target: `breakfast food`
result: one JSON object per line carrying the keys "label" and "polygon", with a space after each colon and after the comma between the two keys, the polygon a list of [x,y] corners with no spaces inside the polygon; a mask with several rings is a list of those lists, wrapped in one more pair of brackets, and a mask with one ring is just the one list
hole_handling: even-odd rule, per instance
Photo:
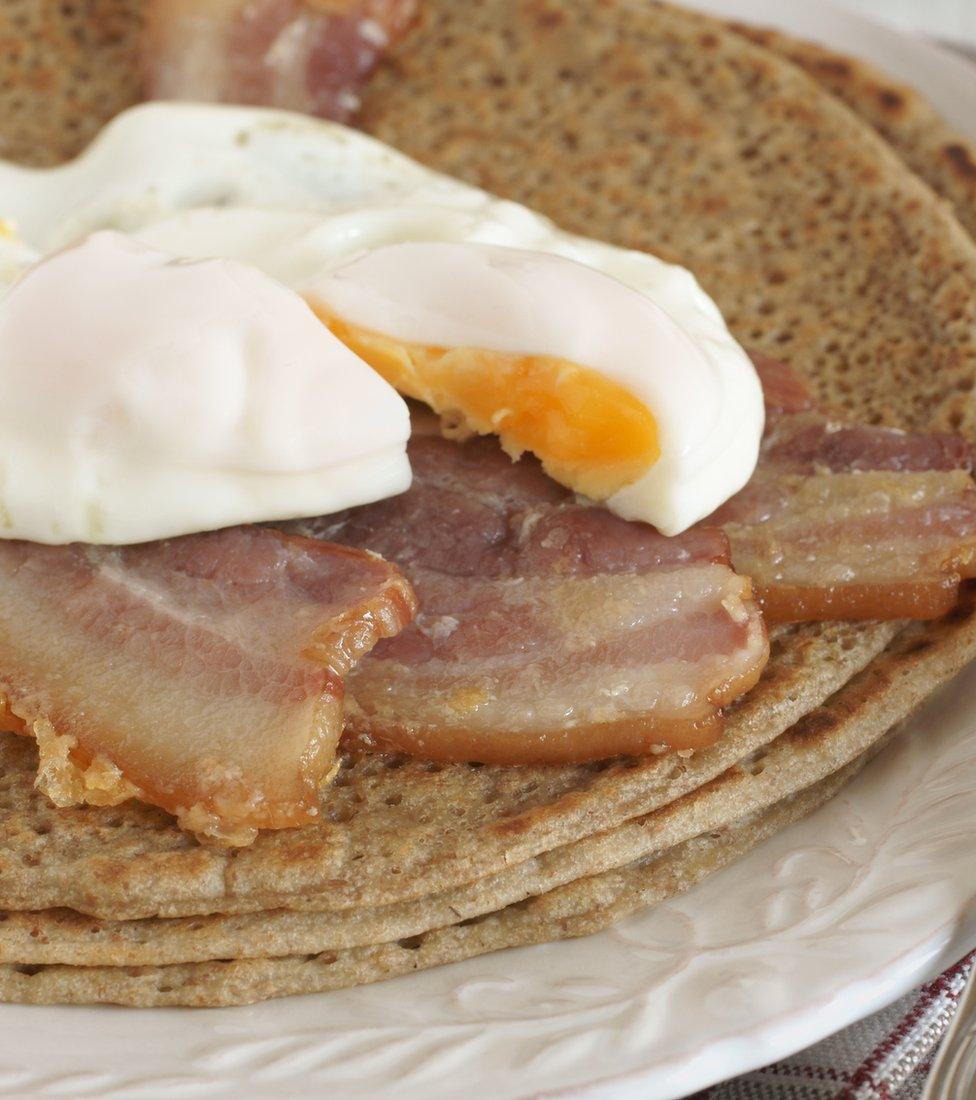
{"label": "breakfast food", "polygon": [[[158,248],[194,258],[219,255],[251,263],[304,295],[338,336],[406,394],[423,398],[473,430],[499,433],[510,454],[536,453],[550,475],[629,519],[643,519],[670,536],[701,519],[744,485],[755,465],[763,422],[762,396],[755,369],[689,271],[673,264],[561,232],[546,219],[440,176],[346,129],[282,115],[264,118],[242,110],[145,106],[118,118],[82,157],[47,176],[46,195],[38,202],[34,175],[8,170],[4,178],[9,214],[28,243],[42,251],[109,223]],[[88,198],[76,206],[67,199],[76,188]],[[243,127],[249,142],[237,144]]]}
{"label": "breakfast food", "polygon": [[8,0],[0,11],[0,36],[17,46],[6,55],[0,76],[0,106],[5,122],[0,135],[0,157],[37,166],[54,165],[76,154],[98,131],[109,117],[142,98],[141,48],[144,14],[143,5],[129,0],[100,0],[97,15],[87,6],[53,8],[36,0]]}
{"label": "breakfast food", "polygon": [[[588,263],[592,246],[550,234],[563,255],[463,242],[412,240],[375,249],[310,282],[302,290],[333,332],[400,391],[445,416],[452,430],[498,435],[508,455],[536,454],[549,476],[627,519],[644,520],[669,537],[679,534],[742,488],[755,468],[762,426],[763,401],[757,376],[744,351],[732,339],[714,305],[681,269],[650,264],[627,286],[627,255],[602,250],[597,259],[608,271],[624,271],[616,280]],[[567,259],[575,244],[581,260]]]}
{"label": "breakfast food", "polygon": [[976,575],[976,513],[971,448],[960,436],[942,433],[918,433],[849,423],[816,409],[805,397],[791,406],[783,392],[771,391],[770,399],[780,406],[769,410],[759,463],[746,487],[704,521],[721,527],[729,539],[735,570],[750,577],[767,622],[909,618],[928,619],[947,614],[956,604],[962,579]]}
{"label": "breakfast food", "polygon": [[38,785],[57,805],[114,805],[134,797],[169,810],[184,828],[214,840],[237,844],[252,842],[258,828],[292,827],[315,820],[320,812],[319,787],[331,769],[343,724],[342,675],[381,638],[395,634],[412,616],[414,594],[396,568],[368,554],[252,526],[129,547],[49,546],[0,539],[0,587],[4,612],[0,654],[6,725],[36,738],[39,750]]}
{"label": "breakfast food", "polygon": [[[3,536],[43,543],[132,544],[231,526],[346,508],[403,491],[411,480],[405,449],[410,424],[405,404],[318,322],[300,297],[247,265],[220,259],[187,263],[111,232],[100,231],[34,265],[14,282],[30,250],[7,255],[6,290],[0,309],[0,448],[5,474],[0,491]],[[51,302],[59,302],[58,325],[51,325]]]}
{"label": "breakfast food", "polygon": [[[4,482],[0,496],[5,538],[0,541],[0,680],[9,726],[38,739],[39,785],[57,805],[114,804],[136,797],[170,810],[187,830],[228,843],[249,843],[260,827],[295,827],[319,815],[319,786],[332,768],[343,725],[342,677],[380,639],[397,633],[414,613],[414,594],[396,568],[372,555],[260,528],[226,525],[358,503],[401,490],[410,482],[404,442],[408,420],[404,403],[320,324],[299,297],[246,266],[218,259],[185,264],[112,233],[98,233],[29,269],[7,292],[0,307]],[[51,302],[60,302],[59,325],[50,326]],[[223,530],[168,539],[203,527]]]}
{"label": "breakfast food", "polygon": [[480,921],[450,925],[411,939],[305,954],[155,966],[0,966],[0,999],[35,1004],[114,1003],[142,1007],[173,1005],[207,1006],[258,1001],[269,997],[321,992],[386,979],[504,948],[524,946],[597,932],[641,906],[657,904],[693,886],[696,882],[746,853],[751,847],[820,806],[860,769],[856,764],[797,796],[787,799],[763,813],[748,816],[722,832],[696,837],[655,858],[638,862],[490,914]]}
{"label": "breakfast food", "polygon": [[[665,744],[677,749],[702,748],[722,731],[716,707],[728,704],[754,683],[765,660],[765,640],[752,604],[744,602],[741,575],[750,576],[767,620],[937,618],[955,605],[962,576],[971,574],[976,543],[976,497],[967,445],[956,437],[843,426],[805,408],[772,414],[761,463],[748,486],[702,525],[670,539],[568,498],[528,459],[513,467],[497,446],[483,439],[458,445],[438,437],[436,421],[416,415],[410,453],[415,479],[408,492],[378,504],[294,525],[300,532],[379,552],[402,568],[417,590],[421,609],[414,623],[351,674],[347,730],[385,748],[437,759],[516,763],[597,759]],[[737,578],[731,575],[720,523],[728,537]],[[783,371],[773,401],[784,400]]]}
{"label": "breakfast food", "polygon": [[[125,920],[94,917],[65,909],[10,913],[0,932],[0,956],[33,965],[62,964],[93,966],[157,966],[219,959],[284,956],[393,942],[476,917],[574,882],[578,860],[585,854],[590,875],[608,871],[682,844],[714,829],[725,829],[730,805],[735,804],[741,817],[769,811],[771,792],[782,801],[817,786],[817,777],[827,773],[813,742],[786,737],[765,755],[762,779],[745,769],[733,770],[720,782],[574,845],[554,849],[483,878],[419,898],[345,909],[316,907],[326,899],[313,895],[288,899],[288,907],[197,916]],[[810,770],[809,783],[792,791],[776,782],[782,770],[794,763],[797,751]],[[853,760],[852,768],[863,761],[863,755]]]}
{"label": "breakfast food", "polygon": [[[900,624],[806,625],[774,629],[772,659],[759,685],[732,709],[725,738],[696,753],[597,766],[438,768],[366,755],[349,758],[338,778],[329,828],[263,835],[231,865],[168,828],[149,839],[160,823],[144,806],[68,811],[28,844],[29,822],[45,815],[44,803],[31,793],[29,745],[22,771],[9,764],[24,801],[8,807],[5,825],[30,862],[0,861],[0,891],[14,909],[60,904],[135,919],[150,914],[225,912],[246,904],[263,913],[244,935],[211,942],[242,957],[240,963],[182,962],[170,945],[165,965],[132,975],[110,945],[94,969],[53,964],[80,960],[69,934],[26,974],[17,969],[18,941],[9,940],[3,995],[24,1000],[117,1000],[129,1003],[223,1003],[369,980],[509,944],[589,931],[628,907],[681,888],[725,854],[740,852],[766,828],[736,812],[740,806],[768,807],[811,782],[854,763],[973,650],[970,604],[966,593],[951,619],[899,633]],[[972,267],[972,250],[937,204],[868,135],[790,69],[707,21],[665,9],[559,4],[556,19],[526,20],[524,42],[495,58],[492,86],[526,87],[526,103],[543,102],[574,63],[592,87],[608,72],[603,64],[586,73],[587,51],[637,37],[650,49],[634,64],[649,66],[647,80],[630,73],[624,85],[654,96],[673,146],[636,165],[642,142],[624,143],[622,160],[600,156],[599,145],[609,131],[586,117],[584,98],[571,97],[580,154],[610,174],[595,184],[579,163],[570,172],[510,100],[491,117],[491,140],[478,130],[480,113],[452,89],[466,122],[452,133],[436,87],[425,83],[442,63],[458,72],[474,32],[492,42],[519,12],[503,3],[478,9],[481,23],[457,33],[455,8],[434,2],[394,62],[406,85],[415,128],[407,135],[406,105],[384,100],[385,67],[364,89],[364,118],[399,143],[419,145],[461,174],[498,173],[497,189],[523,188],[522,196],[570,223],[585,190],[587,232],[652,247],[626,220],[650,192],[661,205],[656,217],[636,218],[641,233],[657,233],[656,248],[700,271],[742,340],[804,365],[830,406],[846,405],[853,420],[885,418],[924,431],[969,372],[965,316],[954,319]],[[467,883],[473,886],[494,867],[518,866],[564,845],[565,880],[533,880],[526,865],[527,894],[552,891],[472,924],[416,933],[417,943],[386,942],[375,918],[376,945],[279,959],[275,908],[382,905]],[[844,469],[816,477],[875,477],[878,471],[855,472],[866,453],[883,466],[885,509],[892,498],[889,463],[914,465],[907,478],[936,474],[951,493],[948,509],[936,500],[931,516],[965,523],[965,453],[952,442],[878,434],[841,428],[840,440],[827,439],[815,412],[789,404],[796,386],[783,374],[778,406],[792,443],[776,456],[776,477],[811,477],[783,467],[808,465],[824,444],[855,440],[858,448],[826,451]],[[721,835],[674,832],[659,842],[686,846],[622,869],[632,851],[621,838],[591,844],[596,835],[690,794],[708,799],[707,782],[737,768],[729,803],[694,822]],[[793,187],[795,170],[754,169],[767,175],[739,205],[727,179],[757,159],[744,156],[751,128],[769,130],[769,112],[798,109],[821,144],[804,160],[802,185]],[[724,93],[713,101],[706,127],[721,170],[685,178],[681,120],[667,116],[691,100],[687,87],[714,77],[694,64],[704,49]],[[968,564],[964,525],[944,562],[934,543],[919,544],[907,570],[923,562],[942,599]],[[816,175],[876,214],[871,233],[852,219],[835,241],[836,213],[823,214]],[[881,227],[912,222],[912,251],[926,262],[898,264],[893,242],[905,236]],[[481,906],[511,905],[511,888],[485,882]],[[750,770],[756,752],[771,751],[783,732],[772,776]],[[896,310],[881,310],[869,272],[881,270]],[[510,180],[500,150],[523,135],[527,138]],[[249,961],[242,941],[262,934],[267,958]],[[612,102],[608,108],[625,127],[646,114]],[[933,373],[893,386],[904,363]],[[117,813],[124,835],[108,840],[107,813]],[[512,81],[523,47],[534,63]],[[817,802],[813,791],[792,803],[797,812]],[[838,381],[838,363],[865,383]],[[146,864],[124,865],[136,843]],[[753,252],[749,243],[757,225],[766,241]],[[791,816],[768,811],[768,829]],[[652,172],[641,184],[618,173]],[[804,225],[802,246],[787,230]],[[715,182],[733,203],[718,204]],[[540,182],[543,164],[556,175]]]}
{"label": "breakfast food", "polygon": [[[571,499],[527,459],[516,467],[492,447],[436,442],[421,425],[413,447],[419,481],[410,491],[349,515],[302,521],[295,530],[384,555],[405,569],[421,598],[420,618],[352,676],[346,727],[367,743],[435,759],[515,764],[603,759],[623,753],[702,747],[720,735],[720,710],[755,685],[768,654],[748,575],[765,605],[767,620],[930,617],[950,609],[973,557],[975,492],[963,441],[847,426],[816,412],[802,386],[766,357],[772,403],[760,469],[740,493],[757,460],[763,401],[754,369],[687,271],[562,233],[530,212],[444,180],[345,130],[283,116],[257,117],[257,131],[241,144],[240,128],[250,116],[239,111],[151,106],[120,118],[83,158],[48,177],[69,196],[81,185],[98,201],[59,207],[58,187],[50,188],[40,226],[32,176],[12,172],[6,185],[10,208],[32,243],[86,229],[88,219],[122,221],[143,240],[195,253],[220,252],[256,262],[306,294],[335,335],[404,391],[451,415],[451,427],[496,432],[513,458],[530,448],[548,471],[625,515],[655,520],[667,537]],[[321,158],[300,209],[282,161],[298,151]],[[222,202],[190,208],[180,198],[185,172],[224,192]],[[368,397],[354,393],[334,407],[355,418],[354,442],[373,419]],[[261,518],[316,511],[284,492]],[[345,471],[351,451],[322,417],[322,435]],[[157,154],[123,174],[116,166],[147,139]],[[705,524],[726,525],[733,553],[713,527],[678,534],[711,513]],[[899,549],[880,558],[864,546],[888,535]],[[371,475],[342,491],[385,495]],[[391,463],[380,409],[374,448]],[[533,252],[485,243],[497,237],[534,244]],[[101,247],[97,236],[67,257]]]}
{"label": "breakfast food", "polygon": [[357,90],[392,43],[402,35],[418,13],[418,0],[335,0],[310,4],[300,0],[220,0],[202,5],[195,0],[150,0],[146,3],[148,90],[154,98],[268,104],[343,121],[350,119],[358,106]]}
{"label": "breakfast food", "polygon": [[[76,918],[62,910],[16,918],[9,936],[0,932],[0,957],[34,959],[32,965],[0,969],[5,997],[38,1003],[103,1000],[127,1004],[225,1004],[373,981],[512,945],[595,931],[635,908],[679,893],[835,792],[883,744],[883,730],[915,706],[931,675],[945,676],[944,651],[917,657],[918,633],[911,630],[873,670],[853,680],[849,687],[790,733],[780,753],[766,756],[774,777],[764,782],[765,768],[742,768],[727,790],[712,784],[701,790],[712,809],[702,816],[701,795],[676,801],[661,814],[634,820],[623,838],[610,832],[524,862],[516,896],[540,896],[490,913],[491,900],[505,897],[490,880],[445,896],[441,920],[436,916],[440,899],[433,895],[416,908],[431,930],[405,938],[397,922],[409,905],[369,913],[361,907],[331,913],[312,910],[304,899],[290,899],[285,912],[273,907],[251,919],[199,918],[165,925],[152,921],[123,925],[104,920]],[[810,776],[832,776],[796,794],[777,806],[763,801],[777,788],[785,792],[784,775],[799,779],[790,759],[797,751]],[[167,941],[166,965],[132,967],[125,959],[150,960],[157,931]],[[355,946],[361,919],[376,933],[374,943]],[[580,874],[580,858],[598,869],[601,855],[610,869],[605,874]],[[764,806],[772,808],[735,822],[735,808]],[[696,829],[711,819],[714,830],[696,836]],[[187,964],[210,951],[212,961]],[[335,902],[328,889],[317,900]],[[458,913],[465,915],[459,926],[451,923]],[[253,956],[258,943],[268,954]],[[922,677],[904,678],[907,668]],[[623,865],[642,851],[650,854]],[[197,867],[196,882],[206,880]]]}
{"label": "breakfast food", "polygon": [[[754,368],[688,271],[562,233],[531,212],[444,180],[347,130],[286,116],[175,106],[141,108],[118,120],[80,161],[48,174],[43,223],[37,203],[37,176],[8,168],[6,198],[29,247],[87,229],[86,220],[124,224],[143,241],[199,254],[186,264],[103,230],[32,268],[5,297],[12,361],[34,362],[24,341],[39,328],[41,292],[76,298],[44,361],[50,371],[69,369],[84,397],[71,403],[70,432],[41,408],[29,421],[67,439],[69,453],[89,451],[104,497],[77,493],[82,518],[97,512],[99,531],[60,526],[65,537],[145,539],[227,522],[312,516],[291,529],[334,542],[338,508],[387,496],[376,514],[353,511],[339,541],[410,564],[424,606],[416,629],[381,651],[345,705],[347,728],[371,741],[430,758],[505,763],[574,761],[705,745],[721,730],[721,709],[755,685],[768,656],[766,632],[748,580],[732,570],[725,538],[715,529],[678,534],[742,487],[756,462],[763,417],[762,393]],[[624,515],[653,519],[674,538],[573,498],[531,463],[426,440],[420,486],[405,495],[402,400],[353,354],[367,337],[392,349],[419,332],[422,346],[456,344],[441,360],[441,385],[485,396],[490,378],[505,378],[480,427],[499,431],[514,459],[529,446],[551,471]],[[170,796],[119,758],[115,764],[129,784],[114,791],[172,809],[190,829],[234,843],[253,841],[254,827],[294,826],[313,812],[307,798],[287,805],[230,768],[230,760],[204,756],[210,772],[200,790]],[[350,614],[350,627],[378,621],[340,660],[326,652],[326,673],[338,682],[377,640],[406,626],[405,606]],[[202,768],[179,735],[198,737],[204,710],[190,702],[171,735],[175,767]],[[286,280],[329,316],[321,322],[291,293],[234,259],[205,260],[207,252],[241,257]],[[60,784],[58,800],[112,799],[102,768],[96,781]],[[185,176],[232,192],[217,206],[186,207]],[[98,690],[96,678],[67,655],[44,673],[72,678],[81,697]],[[165,441],[149,477],[132,462],[132,436]],[[316,168],[298,189],[281,155],[315,157]],[[336,740],[330,722],[312,771],[316,781],[326,774]],[[438,243],[391,243],[355,259],[355,249],[417,234],[459,238]],[[537,244],[531,253],[478,239],[498,234]],[[250,694],[223,689],[221,702],[244,710]],[[16,697],[26,667],[20,662],[8,674],[8,694]],[[410,510],[400,545],[389,508]],[[13,649],[23,611],[2,623]],[[147,142],[160,151],[155,165],[131,152]],[[256,120],[255,142],[240,143],[240,127]],[[112,318],[119,306],[128,322],[120,335]],[[610,445],[637,436],[644,450]],[[186,330],[186,347],[166,334]],[[117,451],[127,465],[112,474]],[[151,307],[152,325],[137,321]]]}
{"label": "breakfast food", "polygon": [[738,34],[799,66],[824,88],[847,104],[857,115],[889,143],[902,161],[944,199],[949,202],[958,221],[971,236],[976,236],[976,148],[958,133],[920,93],[861,59],[843,55],[820,44],[795,38],[771,28],[737,23],[731,27]]}
{"label": "breakfast food", "polygon": [[527,460],[515,466],[489,439],[460,445],[440,438],[435,419],[420,415],[409,450],[415,478],[410,491],[377,505],[297,523],[294,530],[358,548],[369,547],[401,565],[416,589],[421,609],[415,625],[383,648],[351,684],[347,728],[368,743],[430,759],[514,764],[598,760],[621,754],[700,747],[715,740],[721,729],[720,708],[746,693],[758,679],[768,655],[766,632],[747,580],[732,571],[726,538],[715,528],[696,529],[669,539],[643,524],[625,523],[601,508],[576,501]]}

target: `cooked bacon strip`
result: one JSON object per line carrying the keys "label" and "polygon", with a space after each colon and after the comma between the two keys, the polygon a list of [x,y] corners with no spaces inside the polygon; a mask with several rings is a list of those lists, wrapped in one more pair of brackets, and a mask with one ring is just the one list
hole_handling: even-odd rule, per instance
{"label": "cooked bacon strip", "polygon": [[410,492],[391,500],[302,524],[309,533],[380,552],[401,564],[417,588],[423,609],[412,627],[378,647],[351,677],[350,731],[372,742],[435,759],[509,762],[575,760],[646,751],[655,742],[690,748],[713,740],[719,728],[718,709],[752,686],[765,659],[765,643],[745,586],[730,571],[718,523],[730,540],[736,571],[752,577],[769,621],[839,618],[927,618],[951,609],[963,576],[976,576],[976,497],[969,446],[957,438],[838,423],[815,411],[807,388],[782,365],[766,359],[759,363],[767,394],[768,425],[759,467],[748,485],[705,523],[672,540],[574,500],[530,459],[512,464],[490,439],[451,444],[428,414],[416,418],[410,453],[416,479]]}
{"label": "cooked bacon strip", "polygon": [[580,505],[530,458],[513,464],[489,438],[457,444],[429,432],[429,421],[420,423],[409,446],[415,485],[400,497],[299,525],[302,530],[332,540],[374,550],[398,562],[415,587],[421,607],[415,623],[397,638],[383,643],[350,677],[347,728],[367,741],[432,759],[507,763],[575,761],[644,753],[662,744],[687,749],[711,743],[721,730],[719,709],[755,684],[768,654],[764,628],[745,581],[730,570],[726,538],[717,530],[699,529],[668,539],[646,525],[625,522],[599,507]]}
{"label": "cooked bacon strip", "polygon": [[813,397],[804,380],[794,371],[779,360],[755,351],[750,351],[750,357],[761,381],[767,414],[784,413],[796,413],[811,410],[815,405]]}
{"label": "cooked bacon strip", "polygon": [[782,364],[754,355],[766,391],[768,422],[758,468],[747,486],[704,522],[722,525],[730,540],[736,570],[751,577],[768,621],[937,618],[954,607],[962,578],[976,576],[976,486],[972,483],[972,448],[960,437],[941,433],[923,434],[845,423],[815,411],[803,384]]}
{"label": "cooked bacon strip", "polygon": [[946,433],[914,434],[894,429],[842,423],[818,413],[770,418],[763,444],[762,468],[775,467],[777,471],[808,474],[877,471],[916,473],[930,471],[972,471],[972,448],[962,437]]}
{"label": "cooked bacon strip", "polygon": [[382,56],[413,21],[419,0],[156,0],[149,0],[146,59],[149,97],[226,102],[282,107],[342,122],[348,121],[359,105],[358,92]]}
{"label": "cooked bacon strip", "polygon": [[284,828],[316,819],[320,784],[331,767],[342,724],[343,676],[379,639],[392,636],[410,619],[414,603],[410,587],[394,567],[373,555],[251,526],[132,547],[46,546],[0,539],[0,688],[11,714],[38,740],[41,756],[39,784],[57,804],[113,804],[133,796],[175,813],[184,828],[227,843],[250,843],[259,828]]}

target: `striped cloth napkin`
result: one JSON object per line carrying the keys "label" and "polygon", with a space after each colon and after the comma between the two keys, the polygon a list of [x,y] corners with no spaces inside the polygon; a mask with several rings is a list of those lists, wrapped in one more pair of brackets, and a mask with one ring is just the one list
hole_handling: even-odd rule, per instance
{"label": "striped cloth napkin", "polygon": [[951,1021],[960,994],[976,958],[975,951],[936,980],[916,990],[876,1014],[858,1022],[794,1056],[698,1093],[694,1100],[917,1100],[920,1096],[936,1050]]}

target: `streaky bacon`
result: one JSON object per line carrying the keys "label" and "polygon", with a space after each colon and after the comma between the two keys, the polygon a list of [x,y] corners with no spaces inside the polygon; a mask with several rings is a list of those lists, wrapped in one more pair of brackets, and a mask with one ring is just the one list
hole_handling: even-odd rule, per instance
{"label": "streaky bacon", "polygon": [[[401,564],[417,589],[422,609],[412,627],[378,647],[350,678],[349,732],[363,741],[433,759],[499,762],[568,761],[647,751],[656,744],[693,748],[710,742],[720,730],[720,708],[752,686],[766,658],[766,641],[742,576],[750,576],[768,621],[937,617],[952,608],[963,577],[976,575],[976,500],[970,447],[956,436],[915,434],[837,421],[818,411],[804,383],[780,362],[758,356],[767,402],[767,428],[758,468],[747,486],[703,523],[673,539],[572,498],[529,457],[513,464],[490,438],[452,444],[429,413],[415,414],[410,454],[415,476],[413,487],[398,498],[299,525],[307,533],[379,552]],[[730,542],[734,575],[719,526]]]}
{"label": "streaky bacon", "polygon": [[372,554],[248,526],[130,547],[48,546],[0,539],[0,690],[7,706],[5,724],[36,737],[40,750],[39,786],[59,805],[113,804],[133,796],[174,813],[183,827],[224,843],[250,843],[259,828],[284,828],[315,820],[319,807],[319,786],[331,767],[342,726],[343,676],[379,639],[392,636],[408,622],[414,608],[413,592],[396,568]]}
{"label": "streaky bacon", "polygon": [[601,508],[578,503],[529,457],[514,464],[490,438],[459,444],[439,437],[421,414],[409,447],[415,482],[406,494],[376,504],[298,524],[297,529],[323,538],[373,550],[398,563],[414,585],[421,606],[415,622],[398,637],[381,643],[348,679],[347,730],[363,742],[432,759],[506,763],[578,761],[649,752],[658,746],[693,748],[713,742],[721,731],[720,709],[754,685],[769,654],[764,628],[747,582],[731,571],[726,537],[716,529],[699,529],[668,539],[646,525],[622,520]]}
{"label": "streaky bacon", "polygon": [[849,473],[867,471],[908,472],[947,471],[960,470],[970,474],[972,470],[972,448],[962,437],[948,433],[914,434],[895,429],[845,423],[815,413],[780,417],[770,421],[764,438],[763,463],[785,473]]}
{"label": "streaky bacon", "polygon": [[815,402],[812,393],[803,378],[781,361],[757,351],[750,351],[750,357],[761,382],[767,414],[804,412],[814,408]]}
{"label": "streaky bacon", "polygon": [[151,98],[228,102],[286,108],[341,122],[348,121],[359,105],[358,92],[386,50],[404,33],[416,14],[419,0],[149,0],[146,56],[147,92]]}
{"label": "streaky bacon", "polygon": [[703,522],[722,526],[729,538],[736,571],[750,576],[768,621],[936,618],[953,608],[962,579],[976,576],[976,487],[972,481],[973,455],[967,441],[946,433],[925,434],[847,423],[816,410],[803,383],[784,364],[753,354],[767,396],[767,424],[758,467],[746,487]]}

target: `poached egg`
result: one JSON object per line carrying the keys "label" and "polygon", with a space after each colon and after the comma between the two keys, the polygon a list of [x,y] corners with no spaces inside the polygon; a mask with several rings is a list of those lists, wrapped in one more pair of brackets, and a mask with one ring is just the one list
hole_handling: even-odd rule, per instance
{"label": "poached egg", "polygon": [[665,534],[677,534],[710,512],[744,484],[755,466],[761,426],[762,392],[750,360],[721,338],[721,331],[702,317],[683,327],[649,297],[589,266],[546,253],[467,243],[411,242],[380,247],[304,287],[304,292],[334,333],[400,391],[429,405],[451,425],[483,434],[496,433],[513,458],[528,450],[539,457],[550,476],[587,497],[604,502],[621,517],[649,521]]}
{"label": "poached egg", "polygon": [[0,299],[0,535],[46,543],[133,543],[244,523],[326,513],[393,495],[409,487],[407,406],[392,388],[320,323],[301,297],[250,266],[224,259],[182,260],[113,232],[101,231],[31,267]]}
{"label": "poached egg", "polygon": [[[725,326],[719,310],[688,271],[650,256],[564,233],[534,212],[428,170],[374,140],[341,126],[282,112],[218,106],[153,104],[132,109],[114,121],[88,151],[69,165],[41,172],[0,165],[0,196],[27,243],[43,253],[96,229],[111,226],[179,256],[244,261],[306,298],[335,337],[400,391],[430,403],[452,428],[497,433],[512,456],[531,450],[555,478],[628,518],[645,520],[673,535],[709,514],[746,483],[755,465],[764,421],[761,390],[751,362]],[[336,382],[331,407],[358,421],[361,449],[374,430],[380,450],[393,438],[363,400],[346,403]],[[337,435],[331,458],[337,475],[348,433]],[[393,479],[370,490],[369,499],[396,491]],[[356,492],[331,491],[335,499],[366,495],[361,483]]]}

